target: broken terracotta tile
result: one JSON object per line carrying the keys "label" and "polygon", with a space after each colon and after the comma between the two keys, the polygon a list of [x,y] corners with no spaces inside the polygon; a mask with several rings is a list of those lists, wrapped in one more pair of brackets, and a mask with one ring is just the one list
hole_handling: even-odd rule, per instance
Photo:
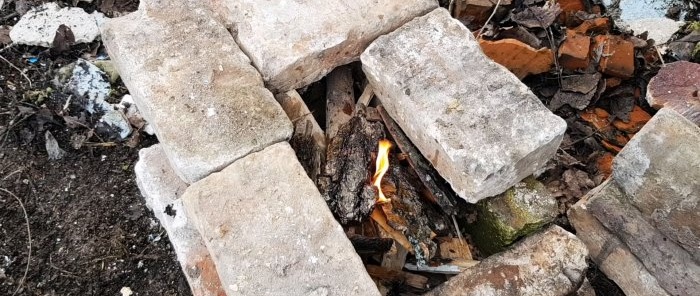
{"label": "broken terracotta tile", "polygon": [[635,106],[630,114],[630,120],[627,122],[617,119],[612,124],[618,129],[625,132],[630,133],[635,133],[639,131],[652,117],[648,113],[638,106]]}
{"label": "broken terracotta tile", "polygon": [[563,67],[570,70],[583,69],[587,68],[589,63],[589,56],[591,40],[588,36],[578,33],[574,30],[567,29],[566,38],[559,48],[558,58],[561,65]]}
{"label": "broken terracotta tile", "polygon": [[589,123],[599,131],[609,127],[610,123],[609,116],[608,112],[601,108],[596,108],[594,109],[589,109],[581,113],[581,119]]}
{"label": "broken terracotta tile", "polygon": [[611,78],[606,78],[606,88],[609,89],[614,88],[620,85],[622,81],[620,78],[614,77],[609,77]]}
{"label": "broken terracotta tile", "polygon": [[599,70],[604,73],[613,76],[625,79],[631,78],[634,73],[634,47],[633,43],[623,39],[621,36],[611,35],[599,35],[593,38],[594,41],[591,49],[593,59],[599,61]]}
{"label": "broken terracotta tile", "polygon": [[620,152],[622,149],[622,148],[611,143],[605,140],[601,140],[601,143],[604,148],[616,154]]}
{"label": "broken terracotta tile", "polygon": [[612,165],[614,157],[615,156],[611,153],[608,152],[604,154],[597,158],[596,163],[596,167],[599,173],[601,173],[604,177],[606,180],[612,173]]}
{"label": "broken terracotta tile", "polygon": [[[474,29],[483,26],[492,12],[496,2],[488,0],[458,0],[454,2],[453,17],[467,24],[470,29]],[[513,2],[510,0],[502,0],[499,7],[510,5]]]}
{"label": "broken terracotta tile", "polygon": [[610,20],[607,18],[596,18],[592,19],[584,20],[582,24],[573,29],[575,31],[581,34],[586,35],[592,33],[602,34],[607,33],[610,29]]}
{"label": "broken terracotta tile", "polygon": [[652,78],[648,85],[647,89],[646,100],[653,108],[658,109],[665,107],[671,108],[685,117],[697,125],[700,125],[700,64],[683,61],[670,63],[661,68],[656,76]]}
{"label": "broken terracotta tile", "polygon": [[560,0],[556,2],[559,4],[562,11],[559,17],[559,21],[565,24],[570,24],[575,18],[574,16],[576,12],[581,11],[586,11],[585,6],[583,0]]}
{"label": "broken terracotta tile", "polygon": [[504,39],[495,41],[483,40],[482,38],[479,42],[483,52],[490,58],[496,62],[506,67],[520,79],[522,79],[528,75],[533,74],[539,74],[549,71],[554,64],[552,51],[548,48],[544,48],[537,50],[526,44],[515,39]]}

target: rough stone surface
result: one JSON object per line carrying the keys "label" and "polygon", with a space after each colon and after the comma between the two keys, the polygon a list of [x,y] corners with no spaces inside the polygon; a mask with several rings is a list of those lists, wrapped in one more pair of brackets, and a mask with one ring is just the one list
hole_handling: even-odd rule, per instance
{"label": "rough stone surface", "polygon": [[530,177],[510,188],[505,193],[477,202],[478,212],[478,220],[467,229],[479,249],[487,255],[499,252],[519,238],[527,235],[539,229],[546,224],[552,222],[558,213],[557,201],[542,183]]}
{"label": "rough stone surface", "polygon": [[339,224],[335,220],[313,182],[307,177],[301,165],[296,161],[294,152],[286,142],[276,144],[238,160],[220,172],[211,175],[190,186],[183,195],[185,208],[192,216],[214,259],[227,295],[379,295],[378,291]]}
{"label": "rough stone surface", "polygon": [[258,69],[269,87],[276,92],[282,92],[307,85],[323,77],[335,67],[355,61],[368,44],[381,35],[390,32],[404,23],[437,7],[437,0],[307,0],[285,1],[227,0],[211,0],[213,4],[236,34],[236,39]]}
{"label": "rough stone surface", "polygon": [[100,35],[99,25],[104,19],[104,14],[95,11],[91,14],[86,13],[82,8],[74,8],[72,7],[60,8],[57,3],[51,2],[34,8],[24,14],[10,32],[10,37],[15,44],[36,45],[46,47],[51,47],[53,43],[58,27],[63,24],[70,28],[75,38],[75,43],[82,43],[91,42]]}
{"label": "rough stone surface", "polygon": [[216,269],[202,238],[184,209],[180,197],[187,187],[186,183],[179,179],[172,169],[160,144],[156,144],[139,152],[139,160],[135,166],[136,180],[148,206],[166,231],[192,291],[194,296],[217,296],[224,295]]}
{"label": "rough stone surface", "polygon": [[451,18],[447,10],[440,8],[412,21],[393,32],[378,38],[361,56],[363,68],[383,105],[419,149],[460,196],[473,203],[483,198],[499,194],[542,167],[555,152],[566,129],[565,121],[551,113],[526,86],[505,68],[487,58],[470,32],[458,21]]}
{"label": "rough stone surface", "polygon": [[657,109],[664,107],[671,108],[684,116],[700,127],[700,64],[682,61],[667,64],[661,68],[656,76],[651,79],[647,87],[646,101],[653,107]]}
{"label": "rough stone surface", "polygon": [[644,217],[635,207],[622,202],[626,197],[622,190],[613,187],[611,194],[602,194],[592,197],[588,202],[587,207],[592,215],[607,229],[618,237],[644,265],[650,274],[654,276],[661,287],[672,295],[700,295],[700,267],[693,259],[691,255],[645,221]]}
{"label": "rough stone surface", "polygon": [[608,181],[592,190],[571,208],[567,214],[569,220],[576,230],[576,236],[585,243],[589,251],[589,256],[607,277],[611,279],[628,295],[651,296],[658,296],[669,295],[649,272],[644,265],[630,250],[627,246],[605,228],[595,217],[590,214],[586,205],[591,196],[598,194],[612,194],[620,190]]}
{"label": "rough stone surface", "polygon": [[628,196],[628,202],[636,208],[648,222],[669,238],[689,252],[699,263],[700,260],[700,128],[673,110],[664,107],[630,141],[613,161],[613,177]]}
{"label": "rough stone surface", "polygon": [[184,181],[191,183],[225,167],[232,162],[250,153],[289,138],[292,131],[292,124],[272,95],[264,86],[259,74],[236,44],[230,33],[205,10],[198,7],[198,2],[172,3],[168,1],[150,1],[142,4],[139,10],[126,16],[107,21],[102,28],[105,45],[144,118],[152,125],[174,169]]}
{"label": "rough stone surface", "polygon": [[585,278],[587,249],[585,245],[572,234],[557,226],[550,227],[523,240],[507,251],[488,257],[477,265],[462,272],[426,295],[439,295],[443,296],[460,295],[536,295],[540,296],[553,295],[567,295],[576,291]]}

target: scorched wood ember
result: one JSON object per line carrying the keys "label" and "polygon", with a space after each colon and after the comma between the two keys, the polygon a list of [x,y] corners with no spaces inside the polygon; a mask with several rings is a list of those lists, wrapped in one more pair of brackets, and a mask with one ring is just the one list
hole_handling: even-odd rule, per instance
{"label": "scorched wood ember", "polygon": [[353,221],[360,222],[369,216],[376,200],[376,192],[369,182],[371,175],[373,158],[372,154],[378,141],[384,137],[384,126],[378,122],[371,122],[366,119],[365,111],[361,110],[347,122],[341,126],[336,136],[330,140],[327,150],[327,161],[325,167],[325,176],[319,178],[319,187],[333,213],[337,216],[341,223],[346,224]]}

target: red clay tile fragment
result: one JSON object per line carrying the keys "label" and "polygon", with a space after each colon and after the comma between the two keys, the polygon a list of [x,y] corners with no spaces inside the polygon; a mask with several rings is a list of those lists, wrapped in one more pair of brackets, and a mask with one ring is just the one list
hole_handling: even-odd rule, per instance
{"label": "red clay tile fragment", "polygon": [[559,21],[565,24],[569,24],[574,21],[576,12],[581,11],[585,11],[586,9],[583,0],[557,0],[557,4],[558,2],[562,11],[559,17]]}
{"label": "red clay tile fragment", "polygon": [[614,35],[601,35],[594,37],[592,48],[592,58],[599,61],[599,70],[604,73],[613,76],[625,79],[631,78],[634,73],[634,47],[633,43],[624,39],[620,36]]}
{"label": "red clay tile fragment", "polygon": [[653,108],[658,109],[665,107],[673,109],[700,127],[700,64],[683,61],[670,63],[661,68],[656,76],[652,78],[648,85],[647,89],[646,100]]}
{"label": "red clay tile fragment", "polygon": [[612,165],[614,157],[615,156],[611,153],[608,152],[604,154],[597,158],[596,162],[596,166],[599,173],[601,173],[604,177],[606,180],[612,173]]}
{"label": "red clay tile fragment", "polygon": [[610,125],[609,113],[603,109],[599,108],[595,108],[593,109],[588,109],[581,113],[581,119],[589,123],[594,127],[595,127],[598,132],[606,128]]}
{"label": "red clay tile fragment", "polygon": [[[471,29],[483,26],[491,14],[495,5],[496,1],[484,0],[456,0],[454,3],[453,17],[467,24],[467,26]],[[499,7],[503,7],[511,4],[512,0],[502,0]]]}
{"label": "red clay tile fragment", "polygon": [[486,55],[496,62],[506,67],[520,79],[522,79],[528,75],[533,74],[539,74],[549,71],[554,64],[552,51],[548,48],[544,48],[537,50],[526,44],[515,39],[503,39],[498,41],[480,40],[480,44],[483,51]]}
{"label": "red clay tile fragment", "polygon": [[615,145],[608,142],[609,141],[601,140],[601,143],[604,148],[616,154],[620,152],[623,149],[620,147]]}
{"label": "red clay tile fragment", "polygon": [[638,106],[635,106],[630,114],[630,120],[627,122],[617,119],[612,124],[618,129],[625,132],[630,133],[635,133],[639,131],[652,117],[648,113]]}
{"label": "red clay tile fragment", "polygon": [[591,39],[587,36],[579,33],[573,30],[567,29],[566,38],[559,48],[558,58],[561,65],[563,67],[570,70],[583,69],[587,68],[589,63],[589,56]]}
{"label": "red clay tile fragment", "polygon": [[597,18],[593,19],[584,20],[582,24],[573,29],[578,33],[586,35],[592,33],[602,34],[607,33],[610,29],[610,20],[607,18]]}

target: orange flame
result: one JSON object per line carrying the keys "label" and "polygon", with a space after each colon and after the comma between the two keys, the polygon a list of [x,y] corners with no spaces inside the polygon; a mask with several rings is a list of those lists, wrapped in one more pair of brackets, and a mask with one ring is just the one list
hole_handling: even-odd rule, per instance
{"label": "orange flame", "polygon": [[374,183],[372,183],[378,190],[378,196],[377,203],[387,203],[391,200],[385,197],[381,187],[381,182],[382,178],[389,168],[389,157],[388,159],[389,150],[392,146],[391,142],[385,139],[379,141],[378,145],[378,149],[376,161],[376,171],[372,179]]}

